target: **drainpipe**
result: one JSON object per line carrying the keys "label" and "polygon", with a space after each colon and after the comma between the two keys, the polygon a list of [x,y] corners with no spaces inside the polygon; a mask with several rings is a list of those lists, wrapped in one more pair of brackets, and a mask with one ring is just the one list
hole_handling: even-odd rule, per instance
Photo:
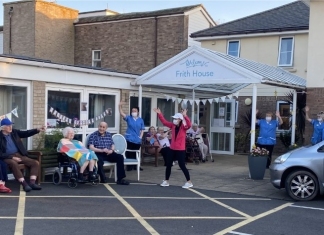
{"label": "drainpipe", "polygon": [[12,19],[13,11],[13,7],[10,7],[9,14],[9,54],[12,54],[12,28],[11,30],[12,26]]}
{"label": "drainpipe", "polygon": [[157,65],[157,48],[158,32],[158,27],[157,29],[158,25],[158,21],[156,16],[155,19],[155,41],[154,56],[154,67],[158,66]]}

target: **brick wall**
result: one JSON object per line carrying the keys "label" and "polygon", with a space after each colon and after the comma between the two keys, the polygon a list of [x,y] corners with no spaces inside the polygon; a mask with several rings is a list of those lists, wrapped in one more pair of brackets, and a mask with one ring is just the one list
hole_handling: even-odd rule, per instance
{"label": "brick wall", "polygon": [[[32,83],[33,105],[32,107],[33,111],[32,124],[33,122],[33,128],[37,128],[43,126],[45,123],[45,113],[47,109],[47,108],[44,101],[45,99],[45,88],[46,84],[45,82],[37,81],[33,81]],[[33,137],[33,150],[37,146],[41,137],[41,133]]]}
{"label": "brick wall", "polygon": [[[10,28],[11,30],[11,54],[24,56],[35,57],[35,33],[34,35],[35,28],[35,3],[32,1],[24,1],[22,2],[4,3],[4,12],[3,17],[4,21],[3,34],[4,35],[3,42],[3,50],[4,54],[10,54],[9,48],[10,46]],[[11,27],[10,24],[10,19],[8,14],[10,7],[13,7],[13,13],[11,19]]]}
{"label": "brick wall", "polygon": [[[112,68],[122,72],[127,72],[141,74],[155,67],[155,59],[154,55],[155,45],[155,19],[143,19],[138,20],[87,25],[77,25],[75,28],[75,65],[92,66],[92,50],[101,50],[101,66],[105,68]],[[173,17],[158,18],[157,26],[158,30],[157,37],[157,65],[179,53],[187,47],[188,35],[188,19],[181,16]]]}
{"label": "brick wall", "polygon": [[35,56],[39,58],[51,60],[53,62],[72,64],[74,63],[74,21],[78,16],[78,11],[58,5],[54,3],[45,2],[41,1],[37,1],[35,8],[35,20],[36,24],[35,29]]}

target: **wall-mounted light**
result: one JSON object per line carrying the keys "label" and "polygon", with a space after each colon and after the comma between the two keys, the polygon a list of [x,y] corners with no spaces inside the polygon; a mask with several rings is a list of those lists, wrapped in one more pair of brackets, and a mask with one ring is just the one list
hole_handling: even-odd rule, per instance
{"label": "wall-mounted light", "polygon": [[252,104],[252,100],[250,98],[246,98],[245,101],[245,105],[248,106]]}

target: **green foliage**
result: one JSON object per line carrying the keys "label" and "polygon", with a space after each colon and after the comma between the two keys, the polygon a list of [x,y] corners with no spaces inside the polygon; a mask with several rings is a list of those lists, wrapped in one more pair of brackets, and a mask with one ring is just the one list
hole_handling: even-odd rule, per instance
{"label": "green foliage", "polygon": [[245,145],[246,139],[246,135],[245,135],[241,133],[236,133],[235,136],[235,142],[234,151],[237,152],[238,152],[239,149],[243,149]]}
{"label": "green foliage", "polygon": [[[280,137],[279,137],[282,143],[287,149],[290,148],[291,144],[291,131],[285,131],[280,133]],[[299,134],[297,132],[295,135],[295,139],[294,143],[298,142],[299,138]]]}

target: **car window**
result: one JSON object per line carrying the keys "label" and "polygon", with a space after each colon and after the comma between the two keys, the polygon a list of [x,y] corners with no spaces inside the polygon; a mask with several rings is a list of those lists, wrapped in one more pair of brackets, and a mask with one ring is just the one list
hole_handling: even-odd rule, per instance
{"label": "car window", "polygon": [[316,150],[319,152],[324,152],[324,145],[322,146]]}

